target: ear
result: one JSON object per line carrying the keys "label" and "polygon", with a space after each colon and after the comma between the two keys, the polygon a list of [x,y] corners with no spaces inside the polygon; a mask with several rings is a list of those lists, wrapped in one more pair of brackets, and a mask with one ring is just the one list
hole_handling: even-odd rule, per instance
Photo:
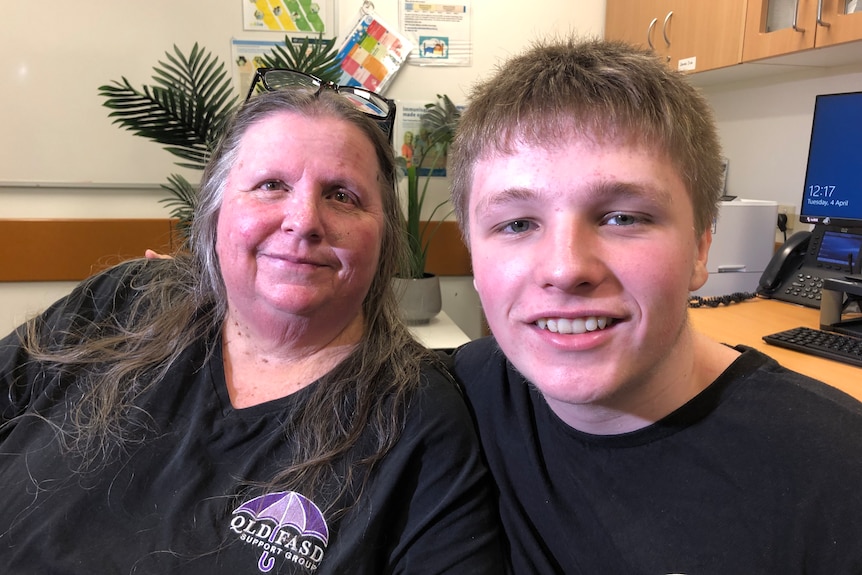
{"label": "ear", "polygon": [[707,228],[697,241],[695,259],[692,271],[689,288],[690,291],[695,291],[702,287],[706,282],[708,278],[707,262],[709,249],[711,244],[712,238],[711,230]]}

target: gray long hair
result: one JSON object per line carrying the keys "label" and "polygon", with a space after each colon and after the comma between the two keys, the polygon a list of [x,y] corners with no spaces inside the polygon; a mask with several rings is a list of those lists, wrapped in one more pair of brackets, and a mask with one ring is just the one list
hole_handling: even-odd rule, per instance
{"label": "gray long hair", "polygon": [[[283,441],[293,443],[296,457],[265,485],[281,489],[300,489],[311,497],[317,488],[328,493],[329,506],[349,507],[363,487],[372,468],[396,442],[403,427],[406,406],[420,382],[420,364],[435,357],[414,340],[400,318],[390,280],[404,263],[406,250],[402,228],[402,215],[396,194],[396,169],[392,148],[376,124],[332,92],[325,90],[318,96],[306,91],[286,90],[261,94],[240,107],[230,122],[203,175],[190,238],[190,250],[179,253],[171,260],[140,261],[128,267],[128,276],[136,295],[122,316],[112,314],[96,322],[70,318],[65,328],[46,330],[38,317],[30,322],[22,336],[29,354],[45,373],[73,377],[84,398],[71,406],[67,424],[57,426],[67,448],[92,466],[116,450],[149,435],[147,416],[135,406],[137,397],[162,383],[185,348],[201,340],[212,350],[227,312],[226,295],[216,253],[217,221],[227,179],[247,128],[274,114],[286,111],[313,117],[334,117],[359,127],[376,151],[385,222],[378,268],[362,307],[366,321],[365,336],[352,353],[311,389],[308,401],[285,425]],[[368,448],[357,452],[361,437]]]}

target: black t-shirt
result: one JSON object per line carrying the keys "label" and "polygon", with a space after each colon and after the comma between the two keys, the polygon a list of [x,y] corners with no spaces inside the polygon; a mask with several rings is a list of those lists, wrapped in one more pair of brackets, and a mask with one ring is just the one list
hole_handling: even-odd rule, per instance
{"label": "black t-shirt", "polygon": [[[209,357],[203,341],[186,349],[170,377],[139,399],[136,406],[146,411],[139,441],[130,443],[126,451],[85,471],[58,446],[66,438],[51,418],[80,396],[75,386],[41,381],[37,367],[28,363],[14,335],[0,341],[0,531],[0,570],[5,573],[123,574],[310,573],[499,573],[501,557],[489,480],[464,400],[453,383],[436,369],[425,369],[423,384],[411,402],[403,435],[375,470],[362,499],[338,521],[321,512],[322,502],[302,493],[268,492],[254,485],[270,480],[292,455],[283,439],[285,421],[307,400],[311,386],[287,397],[244,409],[233,409],[228,396],[218,338]],[[49,322],[72,310],[94,317],[125,297],[111,272],[101,277],[87,290],[79,290],[45,314]],[[361,442],[375,441],[368,435]]]}
{"label": "black t-shirt", "polygon": [[507,362],[493,338],[486,338],[457,349],[454,360],[456,374],[466,388],[491,472],[499,489],[499,507],[515,573],[695,575],[751,573],[800,574],[862,574],[862,404],[833,388],[785,369],[761,353],[748,348],[708,389],[657,423],[635,432],[612,436],[596,436],[576,431],[554,415],[540,394]]}

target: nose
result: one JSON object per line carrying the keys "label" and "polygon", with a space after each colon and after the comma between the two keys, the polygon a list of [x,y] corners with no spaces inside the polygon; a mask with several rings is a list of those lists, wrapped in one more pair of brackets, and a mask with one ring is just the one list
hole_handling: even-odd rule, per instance
{"label": "nose", "polygon": [[322,195],[319,190],[294,188],[292,192],[284,202],[281,229],[286,232],[295,234],[304,239],[318,240],[324,236],[324,228],[321,203]]}
{"label": "nose", "polygon": [[549,229],[544,235],[539,258],[536,263],[536,281],[543,287],[549,287],[568,292],[583,291],[591,289],[600,284],[605,276],[607,269],[601,256],[596,227],[569,216],[562,216],[547,224]]}

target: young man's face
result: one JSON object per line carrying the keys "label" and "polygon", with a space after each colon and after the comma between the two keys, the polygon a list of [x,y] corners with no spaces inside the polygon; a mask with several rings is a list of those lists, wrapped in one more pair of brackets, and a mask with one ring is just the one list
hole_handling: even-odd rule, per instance
{"label": "young man's face", "polygon": [[663,402],[673,402],[674,391],[692,371],[694,360],[687,318],[688,294],[707,281],[706,261],[711,233],[695,236],[692,203],[682,181],[666,157],[650,148],[634,144],[597,144],[588,139],[575,138],[546,149],[522,144],[514,154],[487,158],[476,164],[469,204],[469,231],[475,281],[490,328],[510,361],[542,392],[555,412],[574,427],[586,430],[601,420],[636,416],[640,410],[652,411]]}

